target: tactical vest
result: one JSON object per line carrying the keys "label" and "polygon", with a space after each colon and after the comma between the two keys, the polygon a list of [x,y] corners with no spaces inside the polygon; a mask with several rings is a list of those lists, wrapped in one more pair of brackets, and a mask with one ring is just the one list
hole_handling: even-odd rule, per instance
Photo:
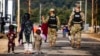
{"label": "tactical vest", "polygon": [[74,16],[73,21],[72,19],[73,24],[74,22],[78,22],[82,21],[80,13],[82,12],[73,12],[75,13]]}
{"label": "tactical vest", "polygon": [[48,25],[48,27],[53,28],[57,28],[57,20],[56,16],[49,16]]}

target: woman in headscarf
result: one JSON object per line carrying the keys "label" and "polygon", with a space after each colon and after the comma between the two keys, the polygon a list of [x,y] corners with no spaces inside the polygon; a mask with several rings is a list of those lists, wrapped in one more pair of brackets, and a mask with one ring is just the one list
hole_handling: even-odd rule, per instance
{"label": "woman in headscarf", "polygon": [[33,24],[31,20],[30,19],[30,14],[29,13],[25,13],[24,16],[25,21],[22,21],[22,23],[23,27],[22,25],[23,31],[23,40],[25,53],[32,53],[32,45],[33,39],[32,35],[33,29]]}

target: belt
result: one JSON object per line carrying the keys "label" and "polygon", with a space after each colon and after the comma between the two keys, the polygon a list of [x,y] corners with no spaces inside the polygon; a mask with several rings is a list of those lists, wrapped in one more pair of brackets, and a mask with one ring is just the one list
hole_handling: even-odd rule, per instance
{"label": "belt", "polygon": [[72,22],[75,24],[81,24],[83,22]]}

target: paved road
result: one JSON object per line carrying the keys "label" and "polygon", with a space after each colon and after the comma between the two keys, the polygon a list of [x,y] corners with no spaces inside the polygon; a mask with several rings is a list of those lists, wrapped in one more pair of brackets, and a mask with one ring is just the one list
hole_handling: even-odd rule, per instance
{"label": "paved road", "polygon": [[35,55],[34,53],[34,49],[33,52],[33,54],[23,54],[24,50],[23,52],[23,46],[19,46],[15,48],[15,52],[17,53],[13,54],[0,54],[0,56],[100,56],[100,42],[96,40],[94,40],[90,38],[84,34],[82,34],[82,45],[80,46],[83,46],[79,49],[77,49],[71,48],[70,43],[68,39],[69,38],[63,38],[60,32],[58,34],[57,43],[56,41],[56,46],[52,48],[51,49],[48,45],[48,43],[43,43],[42,46],[42,50],[43,54],[39,55]]}

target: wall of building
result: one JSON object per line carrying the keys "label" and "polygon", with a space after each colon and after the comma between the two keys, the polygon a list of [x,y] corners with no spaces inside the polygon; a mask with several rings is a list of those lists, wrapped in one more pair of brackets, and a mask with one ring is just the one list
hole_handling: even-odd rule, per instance
{"label": "wall of building", "polygon": [[[15,17],[15,0],[0,0],[0,11],[1,13],[2,11],[2,16],[1,16],[0,17],[3,17],[3,18],[5,21],[5,27],[4,25],[5,31],[4,30],[5,33],[8,32],[8,26],[11,24],[15,24],[16,21],[14,21]],[[1,14],[0,12],[0,16]]]}

